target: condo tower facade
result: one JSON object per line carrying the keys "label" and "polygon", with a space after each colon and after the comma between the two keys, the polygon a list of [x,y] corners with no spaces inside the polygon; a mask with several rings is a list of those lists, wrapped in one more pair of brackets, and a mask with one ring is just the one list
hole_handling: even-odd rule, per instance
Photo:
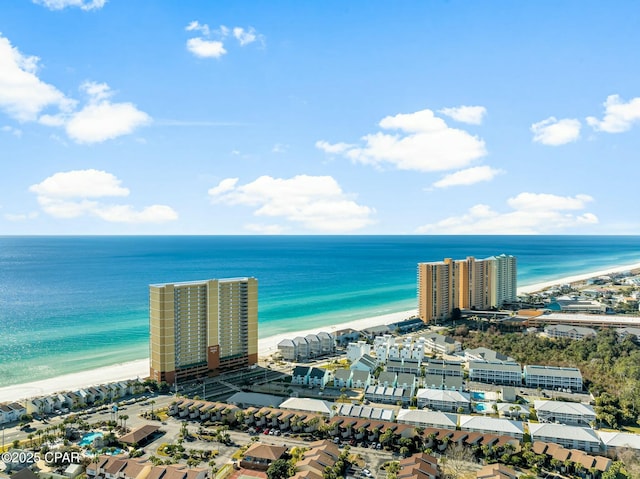
{"label": "condo tower facade", "polygon": [[454,308],[486,310],[493,308],[500,308],[506,301],[515,301],[517,293],[517,264],[516,257],[502,254],[484,259],[476,259],[470,256],[463,260],[455,260],[448,258],[438,262],[418,263],[418,308],[420,317],[425,323],[449,318]]}
{"label": "condo tower facade", "polygon": [[149,285],[150,341],[150,377],[158,381],[174,382],[183,379],[203,377],[227,371],[245,368],[257,362],[258,287],[256,278],[247,277]]}

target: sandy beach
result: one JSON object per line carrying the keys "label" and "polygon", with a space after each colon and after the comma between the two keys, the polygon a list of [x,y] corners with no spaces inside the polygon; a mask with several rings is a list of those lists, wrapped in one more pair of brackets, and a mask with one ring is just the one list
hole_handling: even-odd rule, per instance
{"label": "sandy beach", "polygon": [[551,287],[566,284],[582,281],[592,278],[596,278],[602,276],[606,276],[610,274],[640,269],[640,263],[637,263],[629,265],[622,265],[614,266],[593,272],[569,276],[554,280],[543,282],[521,287],[518,288],[517,293],[521,294],[538,292]]}
{"label": "sandy beach", "polygon": [[[147,358],[88,371],[75,373],[39,381],[0,388],[0,402],[22,400],[32,397],[68,390],[72,390],[98,384],[147,377],[149,365]],[[266,357],[277,350],[277,345],[282,339],[291,338],[321,331],[332,332],[341,329],[350,328],[358,330],[380,325],[388,324],[412,317],[417,314],[417,310],[410,310],[394,313],[337,324],[324,327],[285,333],[259,339],[259,357]],[[619,272],[640,269],[640,262],[632,265],[626,265],[614,266],[594,272],[564,277],[559,279],[525,286],[518,288],[518,294],[537,292],[553,286],[571,283]]]}
{"label": "sandy beach", "polygon": [[[149,359],[138,360],[92,370],[64,375],[58,377],[0,388],[0,402],[11,401],[21,401],[27,398],[39,396],[61,391],[72,390],[99,384],[147,377],[149,372]],[[259,357],[266,357],[277,350],[277,344],[283,339],[324,331],[330,332],[346,328],[359,329],[396,322],[417,315],[417,309],[408,311],[388,314],[325,327],[281,334],[259,339]]]}

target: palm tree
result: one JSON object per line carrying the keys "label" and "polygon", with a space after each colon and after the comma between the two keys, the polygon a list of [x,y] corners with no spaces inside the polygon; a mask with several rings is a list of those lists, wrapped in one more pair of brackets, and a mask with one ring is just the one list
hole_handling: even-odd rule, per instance
{"label": "palm tree", "polygon": [[126,422],[129,418],[130,417],[126,414],[122,415],[121,414],[120,418],[122,422],[123,426],[122,426],[126,431]]}
{"label": "palm tree", "polygon": [[154,406],[156,402],[155,400],[151,400],[150,402],[151,406],[151,417],[153,420],[154,416],[154,411],[153,406]]}

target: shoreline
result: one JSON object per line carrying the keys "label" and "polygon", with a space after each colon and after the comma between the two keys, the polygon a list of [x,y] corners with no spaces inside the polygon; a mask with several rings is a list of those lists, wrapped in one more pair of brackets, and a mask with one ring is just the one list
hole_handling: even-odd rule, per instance
{"label": "shoreline", "polygon": [[[99,384],[139,378],[144,378],[148,376],[149,366],[148,358],[137,360],[99,368],[31,382],[0,387],[0,402],[22,401],[28,398],[87,387]],[[417,309],[403,311],[304,330],[281,333],[258,340],[258,354],[261,359],[277,351],[277,344],[283,339],[324,331],[329,332],[349,328],[360,330],[369,327],[387,324],[403,320],[416,315]],[[517,293],[522,294],[540,292],[553,286],[577,282],[614,273],[640,269],[640,262],[629,265],[618,265],[587,273],[577,274],[524,286],[518,288]]]}
{"label": "shoreline", "polygon": [[[148,377],[149,371],[149,358],[137,360],[80,372],[72,373],[37,381],[0,387],[0,402],[22,401],[29,398],[87,387],[105,383]],[[282,333],[264,338],[258,339],[258,358],[264,358],[276,351],[278,343],[285,338],[292,338],[322,331],[331,332],[341,329],[350,328],[358,330],[369,327],[387,324],[406,319],[417,314],[416,309],[350,321],[333,325],[286,333]]]}
{"label": "shoreline", "polygon": [[585,281],[589,279],[616,273],[634,270],[640,270],[640,262],[628,265],[620,265],[608,267],[597,271],[567,276],[554,280],[550,280],[520,287],[516,290],[518,295],[522,294],[535,293],[540,292],[551,287],[566,284]]}

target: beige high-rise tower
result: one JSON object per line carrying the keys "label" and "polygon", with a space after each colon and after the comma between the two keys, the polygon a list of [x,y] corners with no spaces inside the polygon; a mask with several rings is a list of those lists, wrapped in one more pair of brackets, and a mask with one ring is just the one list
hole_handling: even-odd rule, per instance
{"label": "beige high-rise tower", "polygon": [[222,372],[246,367],[257,362],[257,329],[258,317],[257,280],[253,278],[235,278],[150,285],[150,377],[158,381],[166,381],[172,383],[177,380],[215,375]]}
{"label": "beige high-rise tower", "polygon": [[517,270],[515,257],[502,254],[479,260],[469,256],[463,260],[454,260],[447,258],[440,262],[418,263],[418,306],[420,318],[425,322],[449,319],[453,308],[486,310],[493,307],[500,308],[506,301],[515,301],[517,288],[516,279]]}

